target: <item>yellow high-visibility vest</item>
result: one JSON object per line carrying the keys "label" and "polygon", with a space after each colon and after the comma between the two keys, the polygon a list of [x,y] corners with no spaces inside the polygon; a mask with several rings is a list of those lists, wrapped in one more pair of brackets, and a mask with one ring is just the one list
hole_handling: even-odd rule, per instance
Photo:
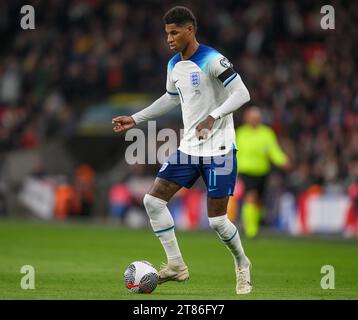
{"label": "yellow high-visibility vest", "polygon": [[242,173],[255,176],[259,176],[268,174],[271,168],[271,162],[278,166],[282,165],[286,162],[287,157],[279,145],[274,132],[271,128],[265,125],[259,125],[255,128],[246,124],[245,124],[236,129],[237,162],[238,166],[238,173]]}

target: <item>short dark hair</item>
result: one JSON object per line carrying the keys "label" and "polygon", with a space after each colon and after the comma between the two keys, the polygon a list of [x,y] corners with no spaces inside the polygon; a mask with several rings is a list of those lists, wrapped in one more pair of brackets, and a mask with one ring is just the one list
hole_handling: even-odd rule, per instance
{"label": "short dark hair", "polygon": [[186,7],[182,6],[175,6],[166,12],[163,18],[164,23],[167,24],[175,24],[179,26],[183,26],[187,23],[192,23],[195,32],[197,29],[197,22],[195,17],[192,11]]}

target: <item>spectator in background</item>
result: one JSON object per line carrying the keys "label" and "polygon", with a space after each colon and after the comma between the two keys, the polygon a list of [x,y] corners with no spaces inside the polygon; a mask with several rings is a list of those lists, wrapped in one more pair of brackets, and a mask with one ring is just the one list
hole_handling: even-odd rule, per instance
{"label": "spectator in background", "polygon": [[350,171],[352,175],[351,177],[351,181],[348,188],[348,194],[350,202],[345,223],[345,236],[347,237],[358,236],[358,160],[356,157],[354,160],[354,164],[351,164],[351,166]]}
{"label": "spectator in background", "polygon": [[54,213],[56,218],[60,220],[65,220],[69,218],[75,217],[80,215],[81,211],[81,201],[77,192],[75,188],[71,184],[64,181],[57,186],[55,194],[55,200]]}
{"label": "spectator in background", "polygon": [[146,166],[141,164],[128,165],[124,170],[125,174],[121,182],[113,184],[109,190],[108,198],[110,214],[114,217],[118,218],[121,223],[125,223],[127,214],[131,207],[140,208],[143,212],[143,216],[146,216],[143,205],[142,199],[152,184],[153,178],[149,174]]}
{"label": "spectator in background", "polygon": [[243,182],[244,188],[244,194],[242,210],[242,221],[245,233],[247,237],[252,238],[258,234],[260,220],[263,212],[262,200],[267,178],[270,172],[271,167],[270,162],[284,169],[288,169],[289,165],[289,159],[277,143],[276,136],[273,130],[267,126],[261,123],[261,113],[259,107],[253,106],[244,113],[244,124],[240,126],[236,129],[236,145],[239,147],[237,155],[239,179]]}
{"label": "spectator in background", "polygon": [[109,190],[108,198],[109,204],[109,209],[111,216],[118,218],[121,223],[123,223],[127,213],[133,203],[132,195],[126,183],[119,183],[111,186]]}
{"label": "spectator in background", "polygon": [[[4,69],[0,78],[0,101],[10,105],[15,105],[19,101],[21,92],[21,70],[18,61],[13,57],[9,57],[6,61],[5,59]],[[0,70],[1,72],[1,67]]]}
{"label": "spectator in background", "polygon": [[94,201],[94,191],[95,173],[92,167],[86,164],[82,164],[75,170],[74,181],[74,187],[77,193],[80,200],[80,215],[84,217],[89,217],[92,213],[92,209]]}

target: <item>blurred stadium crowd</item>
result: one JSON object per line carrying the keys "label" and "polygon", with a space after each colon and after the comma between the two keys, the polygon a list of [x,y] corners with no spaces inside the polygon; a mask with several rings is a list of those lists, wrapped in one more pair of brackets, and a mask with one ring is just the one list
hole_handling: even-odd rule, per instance
{"label": "blurred stadium crowd", "polygon": [[[320,25],[322,1],[267,1],[201,0],[189,2],[177,1],[107,1],[103,0],[49,1],[34,0],[27,3],[34,6],[36,14],[36,30],[23,31],[19,26],[21,1],[0,1],[0,30],[1,34],[0,63],[0,153],[16,149],[36,147],[54,134],[71,132],[78,115],[90,104],[117,92],[143,92],[159,94],[165,90],[166,65],[171,54],[168,50],[162,20],[163,13],[173,5],[188,5],[198,17],[198,40],[216,48],[231,60],[249,89],[252,101],[262,109],[265,123],[271,125],[277,134],[281,144],[293,162],[293,169],[285,177],[285,186],[296,193],[313,184],[338,187],[347,192],[349,186],[358,180],[358,81],[357,72],[358,52],[354,47],[358,38],[358,7],[354,1],[331,1],[335,11],[335,30],[322,30]],[[241,121],[239,111],[236,121]]]}

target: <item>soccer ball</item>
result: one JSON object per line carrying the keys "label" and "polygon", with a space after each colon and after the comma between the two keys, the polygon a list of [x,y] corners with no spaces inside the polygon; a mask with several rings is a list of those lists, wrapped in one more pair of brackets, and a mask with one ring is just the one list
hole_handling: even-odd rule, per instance
{"label": "soccer ball", "polygon": [[124,273],[124,283],[129,292],[134,293],[148,293],[146,294],[152,293],[155,289],[158,283],[159,275],[157,271],[153,265],[147,261],[142,260],[140,261],[136,261],[131,263],[126,269]]}

